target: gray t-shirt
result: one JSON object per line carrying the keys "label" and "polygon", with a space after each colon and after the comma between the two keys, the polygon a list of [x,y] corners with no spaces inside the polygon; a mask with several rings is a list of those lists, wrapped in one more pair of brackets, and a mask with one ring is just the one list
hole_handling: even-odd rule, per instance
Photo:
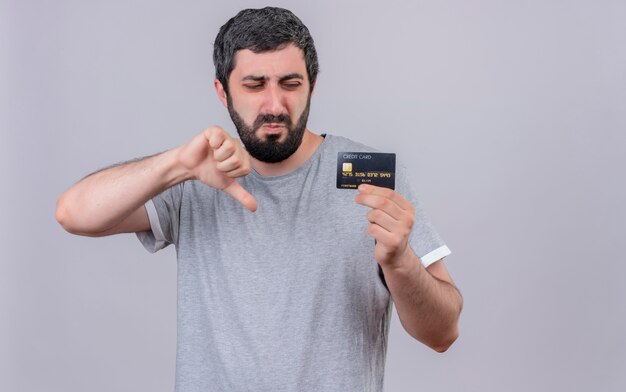
{"label": "gray t-shirt", "polygon": [[[170,188],[146,203],[152,230],[136,234],[147,249],[152,252],[175,243],[178,262],[178,297],[176,390],[180,392],[205,391],[382,391],[384,368],[391,307],[390,296],[374,256],[374,240],[366,234],[368,209],[354,201],[357,190],[336,189],[337,152],[342,151],[375,151],[370,148],[341,137],[328,135],[313,156],[297,170],[282,176],[264,177],[253,171],[239,181],[258,201],[258,210],[253,214],[226,194],[196,181],[188,181]],[[409,187],[404,169],[398,164],[395,189],[416,206],[416,218],[409,244],[425,266],[451,253],[425,218],[413,193]]]}

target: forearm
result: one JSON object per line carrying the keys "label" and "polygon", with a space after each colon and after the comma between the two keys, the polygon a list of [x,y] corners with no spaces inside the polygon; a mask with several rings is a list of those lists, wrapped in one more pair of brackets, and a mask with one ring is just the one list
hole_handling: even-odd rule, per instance
{"label": "forearm", "polygon": [[454,285],[436,278],[423,267],[420,260],[410,249],[402,262],[393,267],[383,267],[383,272],[403,327],[413,337],[439,352],[445,351],[454,341],[458,335],[458,321],[462,306],[462,297]]}
{"label": "forearm", "polygon": [[115,226],[152,197],[173,185],[187,179],[189,175],[178,162],[178,147],[154,156],[118,165],[95,173],[86,177],[74,185],[60,196],[57,202],[57,219],[66,230],[79,234],[94,234],[105,231]]}

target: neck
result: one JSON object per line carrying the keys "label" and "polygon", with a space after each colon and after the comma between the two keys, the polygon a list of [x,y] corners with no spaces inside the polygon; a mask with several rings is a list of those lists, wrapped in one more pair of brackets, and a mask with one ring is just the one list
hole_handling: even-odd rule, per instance
{"label": "neck", "polygon": [[289,173],[297,169],[311,157],[323,141],[323,137],[313,133],[306,129],[301,143],[297,150],[290,157],[283,161],[275,163],[270,163],[259,161],[253,158],[251,158],[252,167],[262,176],[277,176]]}

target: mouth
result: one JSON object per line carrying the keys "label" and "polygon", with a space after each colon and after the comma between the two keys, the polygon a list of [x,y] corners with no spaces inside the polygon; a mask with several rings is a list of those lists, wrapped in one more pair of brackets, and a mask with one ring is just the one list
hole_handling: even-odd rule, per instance
{"label": "mouth", "polygon": [[261,126],[266,130],[266,132],[271,134],[278,133],[284,129],[285,128],[285,124],[277,123],[266,123]]}

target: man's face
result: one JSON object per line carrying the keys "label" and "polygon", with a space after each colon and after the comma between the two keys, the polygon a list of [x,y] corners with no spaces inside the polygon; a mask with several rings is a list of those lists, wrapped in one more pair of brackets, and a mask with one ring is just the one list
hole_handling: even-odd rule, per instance
{"label": "man's face", "polygon": [[242,142],[251,156],[260,161],[271,163],[283,161],[293,154],[301,144],[307,122],[310,104],[310,86],[302,50],[291,44],[282,49],[270,52],[256,53],[246,49],[238,51],[235,56],[235,67],[229,78],[230,93],[226,98],[228,110],[240,136]]}

